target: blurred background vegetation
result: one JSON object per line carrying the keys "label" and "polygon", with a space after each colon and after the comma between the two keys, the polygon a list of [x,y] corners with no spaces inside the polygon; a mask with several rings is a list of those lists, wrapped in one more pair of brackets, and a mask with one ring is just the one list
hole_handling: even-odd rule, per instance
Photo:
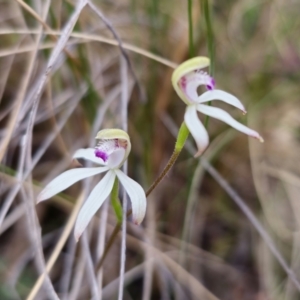
{"label": "blurred background vegetation", "polygon": [[[121,126],[121,59],[120,51],[111,32],[95,12],[88,6],[83,8],[66,46],[57,60],[43,90],[35,119],[32,141],[32,157],[27,157],[22,169],[22,143],[29,121],[39,80],[43,75],[52,50],[63,27],[69,21],[77,2],[72,0],[0,0],[0,7],[0,117],[1,153],[0,274],[0,299],[26,299],[41,272],[28,218],[28,209],[35,201],[35,196],[46,183],[66,169],[80,167],[83,162],[72,161],[72,155],[78,148],[91,146],[94,130]],[[208,125],[211,143],[204,155],[252,210],[272,237],[278,249],[300,280],[300,167],[300,72],[300,2],[296,0],[232,0],[209,2],[215,49],[214,71],[217,87],[235,95],[246,105],[248,116],[241,116],[239,112],[219,103],[213,104],[227,109],[235,118],[256,130],[264,137],[265,143],[261,144],[228,127],[223,123],[210,119]],[[300,299],[300,293],[289,279],[250,222],[225,192],[188,150],[184,150],[170,173],[148,199],[147,217],[140,229],[128,224],[127,253],[124,299],[279,299],[292,300]],[[129,157],[129,175],[147,189],[165,165],[173,150],[175,139],[174,134],[182,122],[185,105],[176,95],[171,85],[172,66],[190,58],[189,35],[188,1],[182,0],[122,0],[116,1],[94,0],[94,3],[111,23],[122,40],[138,82],[128,70],[128,126],[133,148]],[[100,254],[101,237],[108,239],[116,222],[113,212],[106,204],[89,227],[89,252],[80,243],[76,244],[71,233],[51,270],[50,279],[60,299],[92,299],[93,291],[86,260],[88,254],[95,265]],[[33,225],[42,236],[43,253],[47,261],[58,242],[76,202],[85,185],[78,183],[62,194],[35,207],[40,225]],[[120,240],[118,237],[103,264],[103,283],[97,285],[104,299],[116,299],[118,291]],[[192,0],[192,10],[194,55],[210,56],[208,49],[209,38],[202,1]],[[48,299],[46,284],[38,292],[36,299]],[[98,281],[102,282],[101,273],[97,271]],[[103,222],[108,207],[106,227]]]}

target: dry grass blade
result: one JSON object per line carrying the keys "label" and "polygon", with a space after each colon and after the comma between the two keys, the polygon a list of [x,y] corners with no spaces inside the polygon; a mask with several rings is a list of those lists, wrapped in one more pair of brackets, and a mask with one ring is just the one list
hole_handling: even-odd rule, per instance
{"label": "dry grass blade", "polygon": [[[126,246],[127,224],[127,195],[125,189],[123,190],[122,207],[123,212],[122,221],[122,235],[121,244],[120,267],[120,275],[119,288],[118,299],[121,300],[123,299],[124,281],[125,268],[126,258]],[[127,67],[127,63],[123,57],[120,57],[120,66],[121,88],[121,115],[122,129],[127,132],[128,128],[128,112],[127,114],[129,97],[128,88],[128,80]],[[125,162],[123,166],[123,171],[127,176],[128,171],[127,162]]]}
{"label": "dry grass blade", "polygon": [[[144,278],[143,291],[142,300],[147,300],[151,299],[152,283],[154,267],[154,261],[151,259],[153,255],[150,248],[147,248],[145,252],[145,259]],[[156,244],[156,233],[155,210],[155,206],[156,208],[154,201],[150,197],[149,202],[147,208],[147,226],[149,234],[145,237],[145,242],[151,245],[152,246]]]}
{"label": "dry grass blade", "polygon": [[[171,68],[176,68],[177,64],[169,60],[154,54],[151,52],[133,45],[126,43],[122,43],[123,48],[151,59],[158,62]],[[99,35],[84,33],[77,32],[73,32],[69,36],[76,38],[89,41],[97,41],[105,43],[111,45],[116,46],[120,46],[116,40],[107,38]],[[37,34],[37,30],[0,30],[0,34]],[[44,31],[43,34],[54,35],[60,35],[64,34],[60,31],[56,31],[53,30],[49,31]],[[15,53],[6,51],[2,55],[8,55],[8,53]],[[30,47],[28,50],[25,47],[24,51],[29,51]]]}
{"label": "dry grass blade", "polygon": [[[96,257],[96,261],[100,261],[99,260],[103,254],[104,249],[105,245],[105,240],[106,232],[107,228],[106,228],[108,212],[109,204],[108,202],[105,202],[102,208],[100,219],[99,228],[99,233]],[[103,290],[102,286],[103,282],[103,268],[99,268],[101,269],[95,274],[97,274],[97,278],[99,289],[100,296],[99,294],[99,296],[100,300],[102,299],[103,295]]]}
{"label": "dry grass blade", "polygon": [[28,62],[27,70],[22,79],[20,87],[16,98],[14,102],[15,103],[11,112],[9,121],[6,127],[6,133],[0,145],[0,163],[2,160],[4,155],[15,128],[17,120],[22,104],[24,98],[31,78],[38,49],[38,46],[40,42],[42,33],[40,30],[36,38],[36,42],[35,47],[30,55]]}

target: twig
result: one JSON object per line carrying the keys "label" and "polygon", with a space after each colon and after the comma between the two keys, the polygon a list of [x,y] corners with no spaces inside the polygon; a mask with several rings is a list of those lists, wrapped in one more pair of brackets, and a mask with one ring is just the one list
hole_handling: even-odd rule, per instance
{"label": "twig", "polygon": [[[97,264],[95,268],[96,273],[100,268],[101,268],[106,257],[109,252],[110,249],[113,244],[113,243],[117,237],[121,228],[121,224],[119,223],[115,226],[113,231],[107,243],[102,256],[98,263]],[[128,217],[128,214],[127,215]]]}

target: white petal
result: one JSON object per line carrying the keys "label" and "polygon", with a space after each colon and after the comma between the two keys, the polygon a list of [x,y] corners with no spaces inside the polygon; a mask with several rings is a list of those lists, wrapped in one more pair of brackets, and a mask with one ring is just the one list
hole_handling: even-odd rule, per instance
{"label": "white petal", "polygon": [[214,118],[218,119],[226,123],[236,129],[248,135],[258,139],[262,142],[263,142],[263,140],[259,133],[255,131],[240,123],[233,118],[225,111],[219,108],[199,104],[198,106],[197,104],[197,110],[202,113]]}
{"label": "white petal", "polygon": [[246,111],[243,105],[240,100],[231,94],[228,93],[221,90],[213,90],[211,91],[207,91],[197,98],[197,103],[204,103],[213,100],[221,100],[236,107],[237,108],[243,111],[243,113],[246,113]]}
{"label": "white petal", "polygon": [[185,91],[187,95],[193,103],[198,103],[198,94],[197,90],[200,85],[204,85],[208,88],[209,85],[212,88],[210,89],[214,88],[214,79],[211,77],[205,72],[193,72],[187,75],[186,76],[186,82]]}
{"label": "white petal", "polygon": [[146,208],[147,204],[146,197],[145,193],[142,187],[136,182],[130,178],[121,171],[119,170],[115,170],[116,173],[122,185],[129,196],[130,200],[131,200],[132,210],[132,214],[134,223],[139,225],[143,220],[146,212]]}
{"label": "white petal", "polygon": [[74,233],[76,241],[77,241],[85,229],[92,218],[108,196],[111,193],[115,178],[116,175],[114,171],[109,171],[103,178],[95,187],[90,194],[88,198],[83,205],[78,215],[75,226]]}
{"label": "white petal", "polygon": [[55,195],[64,190],[75,183],[85,178],[99,174],[108,170],[108,168],[106,167],[98,167],[96,168],[78,168],[69,170],[61,174],[51,181],[40,193],[37,198],[38,203],[51,197]]}
{"label": "white petal", "polygon": [[113,151],[109,156],[108,160],[107,161],[107,166],[111,168],[115,168],[119,167],[123,164],[125,156],[125,154],[126,150],[123,148],[119,148]]}
{"label": "white petal", "polygon": [[198,88],[200,84],[196,81],[195,80],[193,81],[187,82],[185,91],[189,99],[193,100],[194,103],[197,102],[198,95],[197,88]]}
{"label": "white petal", "polygon": [[208,145],[209,143],[209,137],[207,132],[205,128],[199,119],[197,115],[196,107],[193,105],[187,107],[186,110],[184,117],[185,122],[197,145],[198,151],[195,155],[195,157],[201,155]]}
{"label": "white petal", "polygon": [[101,158],[95,156],[95,149],[93,148],[88,148],[84,149],[78,149],[73,156],[73,158],[82,158],[93,162],[97,164],[103,165],[107,165],[106,164]]}

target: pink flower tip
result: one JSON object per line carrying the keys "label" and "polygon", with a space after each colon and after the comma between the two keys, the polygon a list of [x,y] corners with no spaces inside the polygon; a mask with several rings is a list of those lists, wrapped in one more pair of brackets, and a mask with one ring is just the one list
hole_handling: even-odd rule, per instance
{"label": "pink flower tip", "polygon": [[258,140],[262,143],[264,143],[264,139],[260,136],[259,135]]}
{"label": "pink flower tip", "polygon": [[199,157],[206,151],[207,147],[207,145],[205,148],[199,149],[196,153],[195,155],[194,153],[194,157],[197,158]]}
{"label": "pink flower tip", "polygon": [[133,220],[133,223],[138,226],[140,225],[142,221],[139,221],[138,219],[134,219],[136,220]]}
{"label": "pink flower tip", "polygon": [[264,143],[264,139],[257,133],[252,135],[250,135],[260,141],[262,143]]}

